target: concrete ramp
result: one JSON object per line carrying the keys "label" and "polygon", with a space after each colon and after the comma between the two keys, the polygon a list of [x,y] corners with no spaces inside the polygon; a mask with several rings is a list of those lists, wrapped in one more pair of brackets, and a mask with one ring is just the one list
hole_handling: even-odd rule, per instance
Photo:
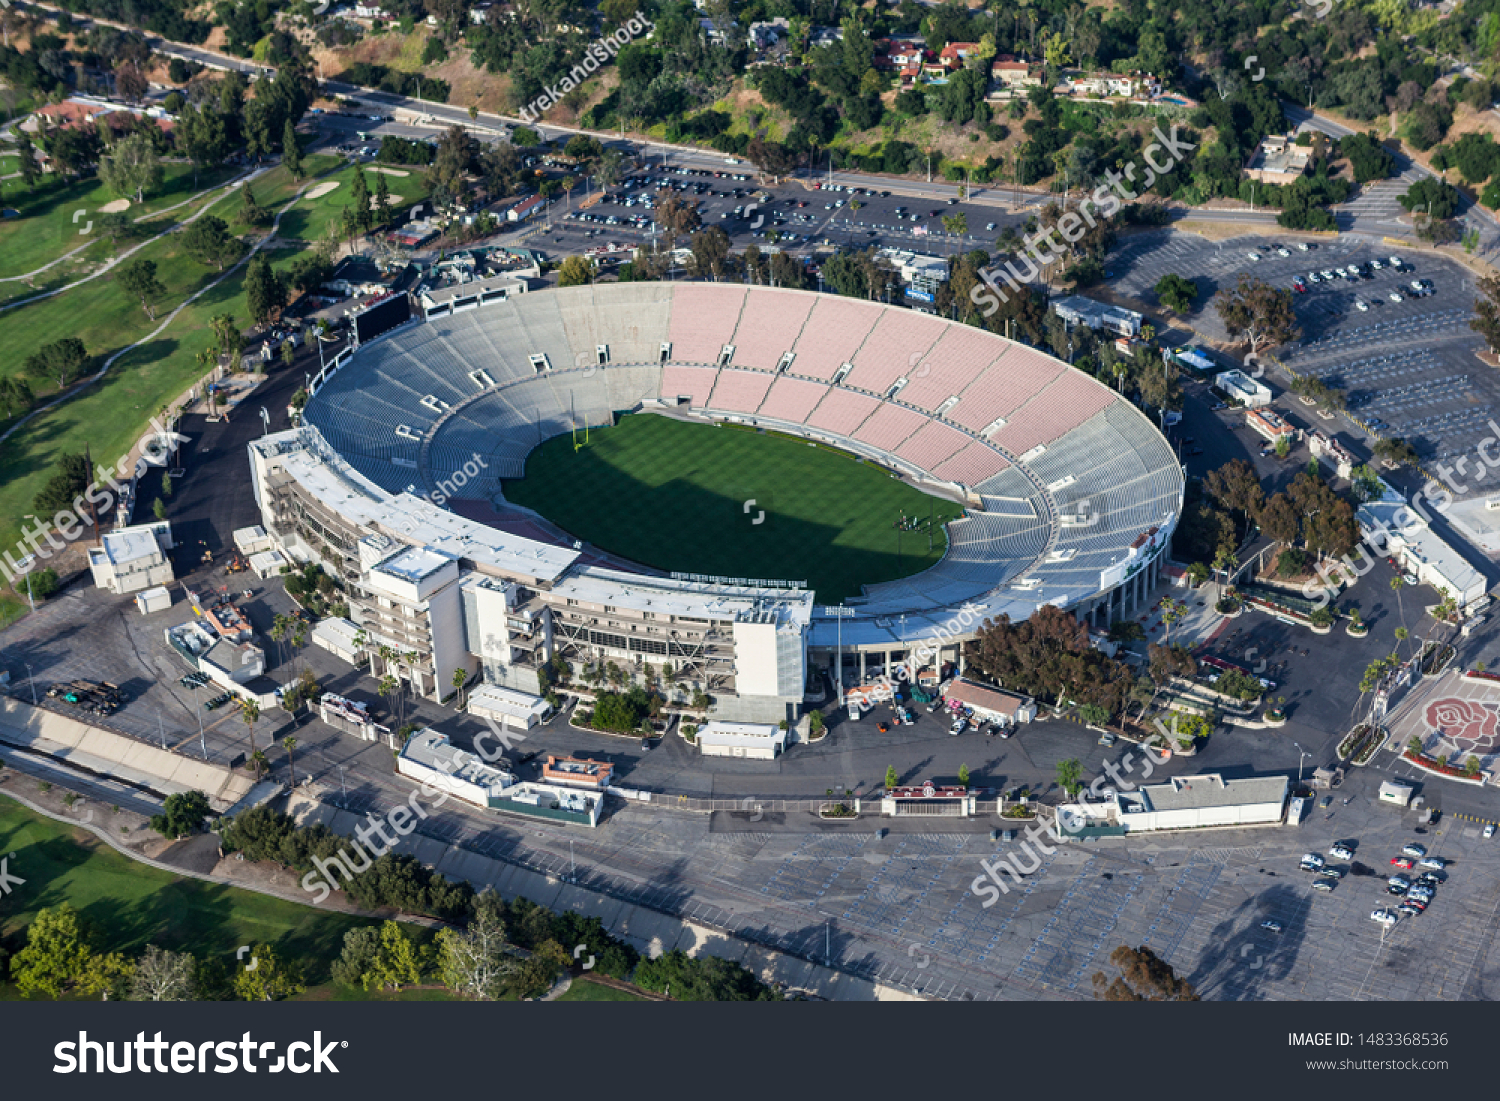
{"label": "concrete ramp", "polygon": [[255,785],[254,775],[188,757],[12,699],[0,700],[0,742],[46,754],[84,769],[136,783],[166,795],[192,790],[203,791],[217,811],[240,803]]}

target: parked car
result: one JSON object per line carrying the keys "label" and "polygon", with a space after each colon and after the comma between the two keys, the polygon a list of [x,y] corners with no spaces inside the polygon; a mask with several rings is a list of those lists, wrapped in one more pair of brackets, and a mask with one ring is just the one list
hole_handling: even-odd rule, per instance
{"label": "parked car", "polygon": [[1396,915],[1385,909],[1378,909],[1371,912],[1370,919],[1379,923],[1386,927],[1390,927],[1397,923],[1398,919]]}
{"label": "parked car", "polygon": [[1273,920],[1266,920],[1259,924],[1261,928],[1277,933],[1281,933],[1284,929],[1280,923]]}
{"label": "parked car", "polygon": [[1337,843],[1329,849],[1329,855],[1339,859],[1353,859],[1354,855],[1353,851],[1341,843]]}
{"label": "parked car", "polygon": [[1447,861],[1443,858],[1432,856],[1421,859],[1418,863],[1418,867],[1442,870],[1447,867]]}
{"label": "parked car", "polygon": [[1404,845],[1401,851],[1403,855],[1415,858],[1421,858],[1427,855],[1426,847],[1418,843],[1409,843]]}
{"label": "parked car", "polygon": [[1311,885],[1313,890],[1325,893],[1330,893],[1335,889],[1335,885],[1334,881],[1319,879]]}
{"label": "parked car", "polygon": [[1414,866],[1413,861],[1409,858],[1401,856],[1391,858],[1390,864],[1405,870],[1411,870]]}
{"label": "parked car", "polygon": [[1484,839],[1492,839],[1496,830],[1495,824],[1491,823],[1485,826],[1482,835]]}

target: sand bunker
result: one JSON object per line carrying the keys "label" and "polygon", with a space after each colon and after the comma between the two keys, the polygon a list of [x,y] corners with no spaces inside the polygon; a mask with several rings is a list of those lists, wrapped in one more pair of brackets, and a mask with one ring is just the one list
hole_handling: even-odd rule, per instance
{"label": "sand bunker", "polygon": [[99,208],[97,212],[101,214],[107,214],[123,212],[127,210],[131,205],[130,199],[125,198],[120,198],[105,204]]}
{"label": "sand bunker", "polygon": [[384,174],[395,177],[406,177],[410,175],[409,171],[384,167],[374,166],[370,166],[370,171]]}
{"label": "sand bunker", "polygon": [[337,181],[328,181],[314,187],[308,191],[305,197],[309,199],[316,199],[328,194],[338,188],[341,184]]}

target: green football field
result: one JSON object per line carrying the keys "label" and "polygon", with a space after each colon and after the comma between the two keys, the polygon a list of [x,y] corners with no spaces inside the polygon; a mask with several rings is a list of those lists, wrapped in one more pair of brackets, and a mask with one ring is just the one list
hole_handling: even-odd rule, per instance
{"label": "green football field", "polygon": [[735,428],[683,423],[655,415],[629,415],[612,428],[590,430],[587,445],[577,449],[569,435],[548,440],[530,455],[524,479],[504,483],[505,496],[513,503],[536,510],[578,538],[639,563],[666,570],[723,576],[807,581],[824,604],[860,594],[861,586],[914,574],[940,560],[947,546],[942,524],[963,514],[959,505],[914,490],[880,468],[801,440]]}

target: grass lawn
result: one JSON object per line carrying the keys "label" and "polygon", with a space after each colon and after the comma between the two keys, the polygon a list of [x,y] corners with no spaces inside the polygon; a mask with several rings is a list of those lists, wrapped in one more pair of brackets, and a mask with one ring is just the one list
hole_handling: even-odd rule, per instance
{"label": "grass lawn", "polygon": [[[576,452],[569,435],[551,439],[530,454],[524,479],[504,483],[505,496],[550,518],[575,536],[633,560],[662,569],[736,577],[806,580],[825,604],[859,594],[861,585],[908,576],[940,561],[947,544],[941,524],[962,514],[959,506],[917,491],[876,467],[790,437],[678,422],[652,415],[630,415],[614,428],[591,430],[589,444]],[[895,525],[902,516],[920,518],[921,530],[901,532]],[[934,520],[930,550],[927,527],[929,516]],[[763,523],[753,523],[763,509]]]}
{"label": "grass lawn", "polygon": [[[41,908],[69,902],[96,927],[100,949],[137,955],[149,944],[208,957],[232,958],[238,946],[252,942],[272,944],[284,957],[298,959],[309,984],[327,981],[327,967],[340,951],[344,932],[368,920],[318,910],[231,887],[178,877],[134,861],[118,853],[84,831],[42,817],[8,799],[0,798],[0,852],[11,854],[8,871],[26,882],[12,888],[0,917],[0,932],[19,948],[19,936]],[[16,997],[13,988],[5,987],[3,996]]]}
{"label": "grass lawn", "polygon": [[[195,356],[211,342],[210,317],[229,312],[243,329],[249,325],[241,268],[189,307],[156,339],[122,357],[104,380],[59,407],[32,419],[0,449],[0,550],[14,547],[33,499],[64,453],[79,452],[90,443],[96,462],[115,463],[127,452],[155,414],[202,373]],[[14,371],[38,346],[68,336],[80,337],[98,362],[156,328],[138,304],[120,295],[112,277],[107,275],[62,294],[0,314],[0,332],[6,339],[7,356],[0,362],[0,371]],[[158,305],[158,319],[220,274],[183,256],[174,236],[150,243],[135,256],[156,261],[158,277],[169,289]],[[256,200],[268,209],[279,209],[302,185],[278,167],[255,181]],[[217,200],[213,211],[242,233],[246,227],[235,224],[241,200],[236,191]],[[271,253],[274,265],[284,269],[299,253],[295,250],[278,250]],[[307,157],[308,172],[324,170],[336,163],[333,157]],[[12,600],[0,600],[0,622],[16,607]],[[48,388],[33,381],[41,397]]]}
{"label": "grass lawn", "polygon": [[555,1000],[559,1002],[646,1002],[650,1000],[631,993],[597,983],[579,979],[575,979],[567,991]]}
{"label": "grass lawn", "polygon": [[[304,199],[282,219],[279,235],[284,238],[313,242],[325,236],[330,224],[340,225],[343,211],[352,201],[352,185],[358,166],[350,165],[318,180],[318,184],[336,182],[339,187],[315,199]],[[395,211],[427,198],[426,169],[409,166],[392,166],[411,174],[403,177],[385,176],[387,186],[392,198]],[[365,176],[372,200],[381,174],[365,168]],[[269,205],[257,188],[256,197],[264,205]]]}
{"label": "grass lawn", "polygon": [[[21,217],[0,221],[0,278],[26,274],[90,239],[91,233],[82,233],[97,217],[100,208],[118,197],[95,177],[69,183],[49,174],[29,191],[17,180],[4,182],[3,205],[21,211]],[[200,191],[215,187],[234,174],[228,169],[199,172],[195,189],[192,165],[171,163],[164,165],[163,185],[140,205],[133,203],[126,212],[132,219],[181,202]]]}

